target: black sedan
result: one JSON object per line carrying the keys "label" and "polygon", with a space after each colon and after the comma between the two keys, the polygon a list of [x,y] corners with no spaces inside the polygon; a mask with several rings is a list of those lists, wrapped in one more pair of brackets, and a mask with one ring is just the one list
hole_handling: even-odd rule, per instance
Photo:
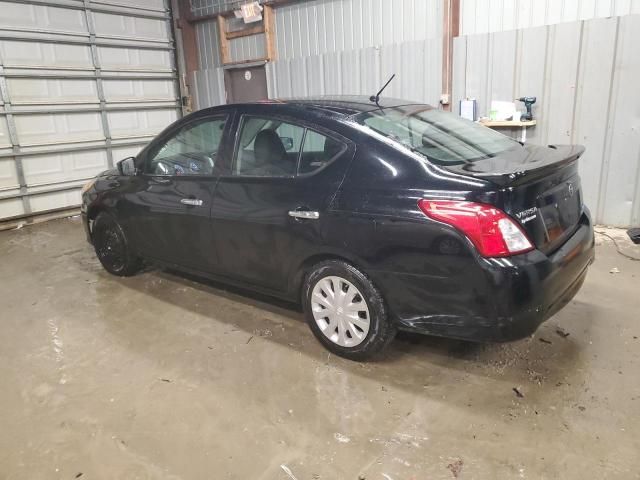
{"label": "black sedan", "polygon": [[124,159],[84,187],[82,212],[87,235],[105,269],[118,276],[133,275],[147,262],[301,302],[314,335],[331,351],[352,359],[363,359],[385,348],[398,329],[476,341],[505,341],[526,337],[576,295],[594,258],[593,228],[588,209],[584,206],[576,162],[585,149],[578,146],[526,146],[494,131],[429,106],[393,99],[373,101],[364,97],[334,97],[228,105],[201,110],[173,123],[135,157]]}

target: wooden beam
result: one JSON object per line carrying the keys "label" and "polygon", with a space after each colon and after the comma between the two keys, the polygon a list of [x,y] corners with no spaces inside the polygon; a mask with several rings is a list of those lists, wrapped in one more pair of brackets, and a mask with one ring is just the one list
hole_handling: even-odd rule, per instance
{"label": "wooden beam", "polygon": [[224,64],[223,67],[241,66],[247,64],[258,64],[263,62],[267,62],[268,60],[267,58],[263,57],[264,58],[250,59],[242,60],[229,62]]}
{"label": "wooden beam", "polygon": [[[191,15],[188,21],[194,23],[196,23],[209,20],[214,19],[221,15],[228,17],[233,17],[233,9],[232,9],[221,12],[212,14],[208,14],[200,16],[195,16]],[[295,3],[301,0],[268,0],[262,4],[263,7],[268,6],[274,7],[283,6],[290,3]]]}
{"label": "wooden beam", "polygon": [[266,50],[266,58],[270,61],[275,61],[277,58],[277,54],[275,38],[276,38],[275,31],[275,18],[273,6],[269,5],[263,5],[263,23],[265,36]]}
{"label": "wooden beam", "polygon": [[198,50],[195,28],[194,24],[188,21],[191,15],[191,9],[189,0],[177,0],[177,12],[174,12],[174,32],[180,32],[182,52],[185,70],[180,77],[182,95],[187,95],[182,99],[183,107],[183,111],[189,112],[192,108],[193,94],[193,72],[199,69]]}
{"label": "wooden beam", "polygon": [[227,31],[226,36],[227,40],[231,40],[231,39],[254,35],[266,32],[263,24],[260,24],[253,27],[243,29],[234,31]]}
{"label": "wooden beam", "polygon": [[443,104],[443,109],[447,111],[451,111],[451,105],[453,101],[451,97],[452,93],[453,73],[453,38],[459,36],[459,24],[460,0],[442,0],[444,9],[443,22],[443,45],[442,68],[442,96],[441,100],[446,97],[447,102]]}
{"label": "wooden beam", "polygon": [[226,35],[227,33],[227,21],[223,16],[219,15],[217,18],[218,29],[220,44],[221,63],[226,64],[230,63],[229,42]]}

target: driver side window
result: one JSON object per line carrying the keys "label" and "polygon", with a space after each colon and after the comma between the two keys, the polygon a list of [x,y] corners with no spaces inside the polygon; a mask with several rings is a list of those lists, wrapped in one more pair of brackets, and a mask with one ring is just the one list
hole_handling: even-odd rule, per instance
{"label": "driver side window", "polygon": [[222,139],[227,117],[209,117],[183,126],[175,135],[152,152],[146,165],[145,173],[152,175],[182,176],[187,175],[213,175],[217,153]]}

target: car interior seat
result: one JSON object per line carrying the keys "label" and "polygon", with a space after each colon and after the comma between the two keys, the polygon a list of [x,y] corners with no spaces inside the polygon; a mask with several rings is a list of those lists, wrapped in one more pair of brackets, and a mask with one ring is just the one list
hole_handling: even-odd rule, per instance
{"label": "car interior seat", "polygon": [[283,173],[286,160],[286,150],[279,136],[275,130],[270,129],[266,129],[259,132],[255,138],[254,149],[256,168],[264,171],[264,173]]}

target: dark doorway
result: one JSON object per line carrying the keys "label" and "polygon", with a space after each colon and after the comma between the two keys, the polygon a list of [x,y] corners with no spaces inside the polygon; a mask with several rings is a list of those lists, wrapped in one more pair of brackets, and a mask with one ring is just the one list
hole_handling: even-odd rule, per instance
{"label": "dark doorway", "polygon": [[250,102],[268,99],[265,66],[261,65],[242,68],[236,68],[225,70],[225,84],[227,96],[227,103],[233,103]]}

